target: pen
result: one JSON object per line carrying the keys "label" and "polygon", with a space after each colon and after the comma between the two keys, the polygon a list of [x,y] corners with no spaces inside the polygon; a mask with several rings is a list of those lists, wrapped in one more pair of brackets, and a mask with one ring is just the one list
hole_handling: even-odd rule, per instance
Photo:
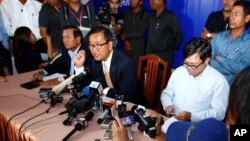
{"label": "pen", "polygon": [[233,54],[237,52],[238,52],[239,48],[240,47],[236,48],[233,52]]}

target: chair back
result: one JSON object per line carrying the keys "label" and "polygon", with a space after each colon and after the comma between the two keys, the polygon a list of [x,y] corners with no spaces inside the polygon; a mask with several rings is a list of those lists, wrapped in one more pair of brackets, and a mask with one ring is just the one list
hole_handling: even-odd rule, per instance
{"label": "chair back", "polygon": [[[150,55],[140,56],[139,60],[138,69],[137,76],[138,74],[138,79],[142,85],[143,84],[144,84],[143,89],[144,87],[144,95],[147,101],[150,105],[148,106],[151,106],[153,101],[156,88],[156,83],[159,79],[157,81],[157,77],[161,77],[160,90],[161,93],[166,86],[167,82],[168,67],[168,63],[163,60],[158,56],[149,54]],[[161,76],[158,76],[160,71],[159,72],[160,67],[163,71]],[[157,105],[160,106],[160,104]],[[160,97],[159,98],[160,100]]]}

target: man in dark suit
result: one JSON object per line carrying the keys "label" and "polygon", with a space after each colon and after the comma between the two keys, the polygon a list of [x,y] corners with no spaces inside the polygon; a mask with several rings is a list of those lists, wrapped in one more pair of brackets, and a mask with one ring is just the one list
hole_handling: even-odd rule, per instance
{"label": "man in dark suit", "polygon": [[74,74],[74,56],[81,50],[85,50],[86,54],[86,60],[84,66],[90,68],[91,62],[91,58],[88,52],[89,52],[87,47],[85,46],[83,46],[83,39],[82,34],[78,27],[69,25],[69,26],[64,26],[62,35],[64,47],[66,48],[66,51],[64,51],[58,55],[55,59],[50,62],[50,63],[45,69],[34,74],[34,78],[42,77],[45,75],[49,75],[55,73],[60,73],[65,74],[68,76]]}
{"label": "man in dark suit", "polygon": [[[143,96],[140,92],[140,88],[138,84],[136,72],[136,66],[134,60],[121,52],[113,48],[114,44],[111,32],[107,28],[103,27],[97,27],[92,29],[89,33],[89,48],[92,55],[94,59],[91,64],[92,66],[92,76],[93,80],[103,81],[102,84],[104,89],[102,93],[108,97],[115,98],[116,94],[120,95],[124,95],[124,100],[132,102],[137,104],[141,104],[145,105]],[[76,68],[76,72],[81,71],[82,65],[85,61],[84,51],[81,51],[76,55],[75,60]]]}

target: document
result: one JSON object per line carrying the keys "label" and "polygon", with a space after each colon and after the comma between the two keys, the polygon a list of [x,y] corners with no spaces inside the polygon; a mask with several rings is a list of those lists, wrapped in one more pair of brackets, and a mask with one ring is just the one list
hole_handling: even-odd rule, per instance
{"label": "document", "polygon": [[43,77],[43,79],[41,80],[46,81],[51,80],[57,78],[62,78],[67,76],[65,74],[55,73],[54,74]]}

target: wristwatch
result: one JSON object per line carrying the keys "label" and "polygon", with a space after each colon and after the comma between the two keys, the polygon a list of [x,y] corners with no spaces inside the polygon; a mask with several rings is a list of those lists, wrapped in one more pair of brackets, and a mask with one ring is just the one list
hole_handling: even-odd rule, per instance
{"label": "wristwatch", "polygon": [[208,32],[206,35],[207,38],[210,39],[211,39],[212,36],[211,33]]}

